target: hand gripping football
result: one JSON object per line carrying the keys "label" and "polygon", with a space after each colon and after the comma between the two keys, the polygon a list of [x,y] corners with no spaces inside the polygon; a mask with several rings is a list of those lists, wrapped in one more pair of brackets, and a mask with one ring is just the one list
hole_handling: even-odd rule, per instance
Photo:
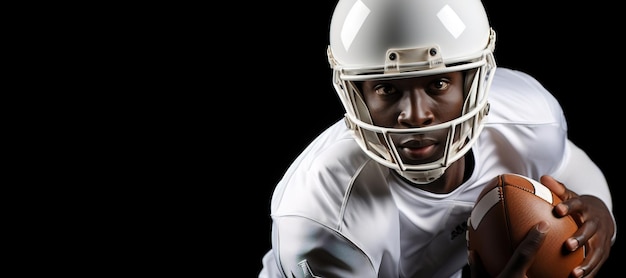
{"label": "hand gripping football", "polygon": [[541,220],[545,220],[550,223],[551,227],[532,265],[527,274],[529,278],[547,277],[554,278],[567,277],[572,270],[581,263],[584,257],[584,248],[580,248],[572,253],[564,249],[564,243],[577,229],[577,224],[569,215],[561,218],[555,217],[552,211],[554,206],[561,202],[560,198],[539,182],[517,174],[503,174],[496,177],[486,185],[478,197],[475,205],[468,220],[467,239],[469,250],[474,250],[479,256],[486,270],[492,276],[496,276],[503,268],[520,242],[524,239],[530,229]]}

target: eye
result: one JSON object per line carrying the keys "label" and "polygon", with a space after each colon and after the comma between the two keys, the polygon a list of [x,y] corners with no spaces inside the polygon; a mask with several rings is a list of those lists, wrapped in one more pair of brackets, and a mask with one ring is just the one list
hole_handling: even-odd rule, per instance
{"label": "eye", "polygon": [[390,84],[386,83],[382,83],[375,86],[374,89],[377,95],[385,96],[394,94],[398,91]]}
{"label": "eye", "polygon": [[450,81],[442,78],[443,79],[438,79],[432,82],[429,87],[430,87],[431,90],[436,91],[444,91],[448,89],[450,85]]}

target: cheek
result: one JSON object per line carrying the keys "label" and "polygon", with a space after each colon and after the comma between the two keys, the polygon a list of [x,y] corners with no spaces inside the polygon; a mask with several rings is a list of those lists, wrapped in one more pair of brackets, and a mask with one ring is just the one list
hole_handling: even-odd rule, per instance
{"label": "cheek", "polygon": [[442,118],[443,122],[447,121],[452,120],[461,116],[463,105],[464,100],[462,96],[455,97],[451,97],[450,99],[443,101],[441,105],[439,105],[437,109],[437,114]]}
{"label": "cheek", "polygon": [[373,101],[369,100],[371,101],[366,101],[373,124],[380,126],[389,127],[394,127],[398,113],[396,107],[390,105],[386,105],[386,103],[378,101]]}
{"label": "cheek", "polygon": [[441,110],[441,114],[444,122],[447,121],[455,119],[461,116],[462,112],[462,104],[460,101],[458,104],[445,106],[445,108]]}

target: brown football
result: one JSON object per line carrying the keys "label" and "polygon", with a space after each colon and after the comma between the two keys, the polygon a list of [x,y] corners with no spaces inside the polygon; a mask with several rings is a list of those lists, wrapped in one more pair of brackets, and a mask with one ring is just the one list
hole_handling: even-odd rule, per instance
{"label": "brown football", "polygon": [[486,270],[493,276],[497,275],[508,261],[515,249],[527,234],[529,230],[541,220],[546,220],[551,226],[537,256],[527,274],[531,278],[548,277],[552,278],[567,277],[572,270],[581,263],[584,258],[584,248],[580,248],[573,252],[569,252],[564,249],[564,243],[578,228],[574,220],[569,216],[558,218],[553,215],[553,207],[562,200],[548,188],[537,181],[520,175],[507,173],[497,176],[485,186],[477,199],[468,222],[467,237],[468,249],[477,252]]}

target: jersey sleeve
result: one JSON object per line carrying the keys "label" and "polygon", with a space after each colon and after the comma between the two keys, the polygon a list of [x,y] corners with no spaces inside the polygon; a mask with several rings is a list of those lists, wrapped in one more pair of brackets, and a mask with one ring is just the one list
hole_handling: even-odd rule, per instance
{"label": "jersey sleeve", "polygon": [[481,136],[485,135],[481,143],[485,145],[482,154],[496,157],[486,167],[503,167],[502,171],[511,171],[538,179],[541,175],[548,174],[552,175],[564,167],[567,153],[567,123],[562,109],[558,101],[535,78],[521,71],[499,68],[496,73],[496,78],[491,88],[490,98],[491,108],[485,128]]}
{"label": "jersey sleeve", "polygon": [[288,216],[274,219],[272,235],[274,242],[279,242],[277,257],[277,264],[285,277],[369,277],[376,277],[377,275],[368,258],[352,243],[331,229],[305,218]]}
{"label": "jersey sleeve", "polygon": [[389,257],[386,253],[386,245],[397,246],[396,236],[389,242],[390,234],[397,235],[397,209],[394,204],[384,178],[386,172],[378,164],[367,157],[354,141],[344,123],[342,122],[328,130],[310,144],[292,164],[277,186],[272,198],[271,211],[272,226],[271,231],[272,250],[270,255],[274,263],[265,266],[275,268],[270,272],[279,273],[284,277],[378,277],[381,266]]}

